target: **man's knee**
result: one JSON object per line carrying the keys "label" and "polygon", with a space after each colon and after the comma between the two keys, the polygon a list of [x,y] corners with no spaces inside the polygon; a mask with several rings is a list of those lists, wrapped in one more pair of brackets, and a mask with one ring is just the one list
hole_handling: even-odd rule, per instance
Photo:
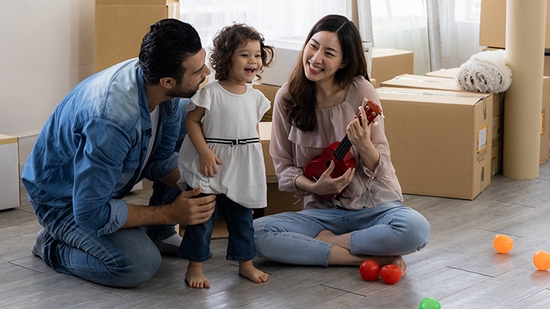
{"label": "man's knee", "polygon": [[161,256],[158,250],[147,250],[138,255],[130,256],[125,259],[118,265],[113,266],[112,272],[113,271],[119,274],[117,279],[114,285],[118,287],[133,288],[138,286],[150,280],[157,271],[161,263]]}

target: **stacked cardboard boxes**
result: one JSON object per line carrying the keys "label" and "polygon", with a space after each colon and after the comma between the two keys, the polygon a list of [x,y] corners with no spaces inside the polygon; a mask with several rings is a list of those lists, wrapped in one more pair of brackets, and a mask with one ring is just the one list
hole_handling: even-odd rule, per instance
{"label": "stacked cardboard boxes", "polygon": [[381,85],[383,87],[403,87],[408,88],[431,89],[437,90],[458,91],[462,91],[461,87],[455,79],[440,77],[423,75],[405,74],[401,74],[389,80],[382,82]]}
{"label": "stacked cardboard boxes", "polygon": [[[479,45],[498,48],[505,48],[506,26],[506,0],[482,0],[481,5],[480,28],[480,34]],[[550,0],[547,0],[547,12],[545,48],[550,50]]]}
{"label": "stacked cardboard boxes", "polygon": [[543,76],[543,93],[542,100],[541,123],[540,146],[540,164],[549,160],[550,144],[550,113],[550,76]]}
{"label": "stacked cardboard boxes", "polygon": [[267,206],[264,211],[265,215],[273,214],[288,211],[297,211],[301,210],[301,202],[297,202],[298,200],[293,192],[283,192],[278,189],[278,180],[274,168],[272,159],[269,153],[269,148],[271,136],[271,122],[261,122],[259,128],[260,137],[266,169],[266,179],[268,188],[267,195]]}
{"label": "stacked cardboard boxes", "polygon": [[[371,81],[376,88],[379,83],[401,74],[413,74],[414,70],[414,55],[412,51],[383,48],[369,48],[371,62],[370,75]],[[272,66],[263,70],[261,83],[269,85],[282,86],[288,79],[292,69],[298,59],[300,51],[304,42],[300,40],[291,42],[279,41],[270,42],[275,46],[275,60]]]}
{"label": "stacked cardboard boxes", "polygon": [[274,100],[276,93],[279,89],[281,87],[272,85],[264,84],[254,84],[253,87],[261,91],[271,103],[271,107],[268,112],[266,112],[261,120],[263,122],[271,122],[272,118],[272,112]]}
{"label": "stacked cardboard boxes", "polygon": [[20,207],[20,189],[19,166],[19,160],[18,139],[17,137],[0,134],[0,198],[0,209],[6,209]]}
{"label": "stacked cardboard boxes", "polygon": [[385,130],[390,146],[392,159],[404,193],[466,199],[473,199],[490,184],[491,177],[492,99],[491,94],[481,94],[412,88],[394,88],[382,86],[378,91],[385,118]]}
{"label": "stacked cardboard boxes", "polygon": [[414,53],[411,51],[383,48],[372,48],[372,68],[370,77],[377,80],[380,83],[393,78],[396,76],[403,74],[414,74]]}
{"label": "stacked cardboard boxes", "polygon": [[[462,91],[460,86],[454,77],[458,71],[458,67],[453,69],[436,71],[424,74],[427,76],[411,75],[398,76],[390,81],[384,82],[382,86],[393,87],[415,88],[427,90],[435,90],[458,91],[464,96],[471,95],[477,96],[478,93],[466,91]],[[503,125],[504,93],[499,94],[493,94],[491,100],[493,104],[493,116],[491,128],[492,132],[491,153],[491,177],[502,171]],[[429,91],[424,91],[424,93],[429,94]]]}
{"label": "stacked cardboard boxes", "polygon": [[179,18],[179,0],[96,0],[95,5],[95,72],[100,71],[119,62],[138,56],[142,40],[151,25],[160,20],[166,18]]}

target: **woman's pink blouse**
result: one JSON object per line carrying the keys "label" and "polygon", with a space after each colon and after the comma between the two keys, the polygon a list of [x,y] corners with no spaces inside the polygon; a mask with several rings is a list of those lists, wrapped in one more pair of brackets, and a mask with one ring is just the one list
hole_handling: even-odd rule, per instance
{"label": "woman's pink blouse", "polygon": [[[296,177],[303,174],[304,167],[312,160],[320,156],[323,148],[336,141],[340,141],[346,136],[346,127],[353,119],[365,98],[371,99],[382,107],[375,89],[364,77],[356,77],[350,86],[344,102],[329,108],[316,110],[317,126],[313,131],[305,132],[293,126],[287,121],[283,105],[283,97],[288,96],[288,89],[285,83],[275,95],[272,123],[270,150],[278,180],[279,189],[283,191],[300,192],[295,186]],[[380,156],[379,165],[372,171],[364,167],[354,147],[350,148],[357,161],[357,166],[355,174],[351,183],[342,193],[340,197],[328,202],[315,194],[303,195],[303,208],[330,208],[341,207],[347,209],[360,209],[364,207],[373,207],[387,201],[403,201],[402,191],[390,158],[390,148],[384,132],[384,117],[376,117],[377,125],[371,125],[371,139]]]}

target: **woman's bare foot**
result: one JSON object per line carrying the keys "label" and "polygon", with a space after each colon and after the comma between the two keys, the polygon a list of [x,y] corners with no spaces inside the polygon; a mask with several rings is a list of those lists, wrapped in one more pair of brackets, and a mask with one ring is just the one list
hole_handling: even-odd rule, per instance
{"label": "woman's bare foot", "polygon": [[190,261],[187,270],[185,277],[185,280],[188,285],[193,288],[210,288],[209,282],[203,273],[202,268],[202,263],[198,262],[194,262]]}
{"label": "woman's bare foot", "polygon": [[343,235],[337,235],[332,232],[333,231],[327,230],[321,230],[323,231],[319,232],[315,239],[325,242],[330,243],[334,245],[339,246],[348,250],[350,250],[351,233],[341,234]]}
{"label": "woman's bare foot", "polygon": [[318,234],[315,238],[315,239],[330,243],[332,243],[332,241],[336,235],[331,231],[329,230],[323,230],[318,233]]}
{"label": "woman's bare foot", "polygon": [[334,234],[331,230],[321,230],[315,238],[315,239],[333,244],[333,248],[329,262],[329,264],[346,265],[351,265],[358,266],[365,260],[370,259],[376,261],[379,265],[381,267],[388,264],[394,264],[400,267],[402,272],[402,277],[406,276],[406,264],[402,256],[370,256],[352,255],[350,251],[350,233],[339,235]]}
{"label": "woman's bare foot", "polygon": [[267,281],[269,276],[270,275],[258,269],[253,265],[252,261],[247,261],[245,262],[240,262],[239,265],[239,275],[244,277],[247,278],[253,282],[258,283],[262,283]]}
{"label": "woman's bare foot", "polygon": [[402,273],[402,277],[406,276],[407,269],[406,264],[402,256],[372,256],[374,257],[369,257],[366,259],[371,259],[375,261],[379,264],[380,267],[385,266],[383,265],[394,264],[401,268]]}

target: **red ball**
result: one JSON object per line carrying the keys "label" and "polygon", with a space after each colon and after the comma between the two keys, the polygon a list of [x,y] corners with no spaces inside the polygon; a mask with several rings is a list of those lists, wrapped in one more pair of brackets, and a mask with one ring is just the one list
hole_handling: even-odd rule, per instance
{"label": "red ball", "polygon": [[388,284],[394,284],[400,280],[402,276],[402,272],[398,265],[393,264],[389,264],[383,266],[380,271],[380,275],[383,281]]}
{"label": "red ball", "polygon": [[380,270],[379,266],[377,262],[373,260],[365,260],[360,266],[360,274],[362,278],[366,281],[374,281],[378,279]]}

